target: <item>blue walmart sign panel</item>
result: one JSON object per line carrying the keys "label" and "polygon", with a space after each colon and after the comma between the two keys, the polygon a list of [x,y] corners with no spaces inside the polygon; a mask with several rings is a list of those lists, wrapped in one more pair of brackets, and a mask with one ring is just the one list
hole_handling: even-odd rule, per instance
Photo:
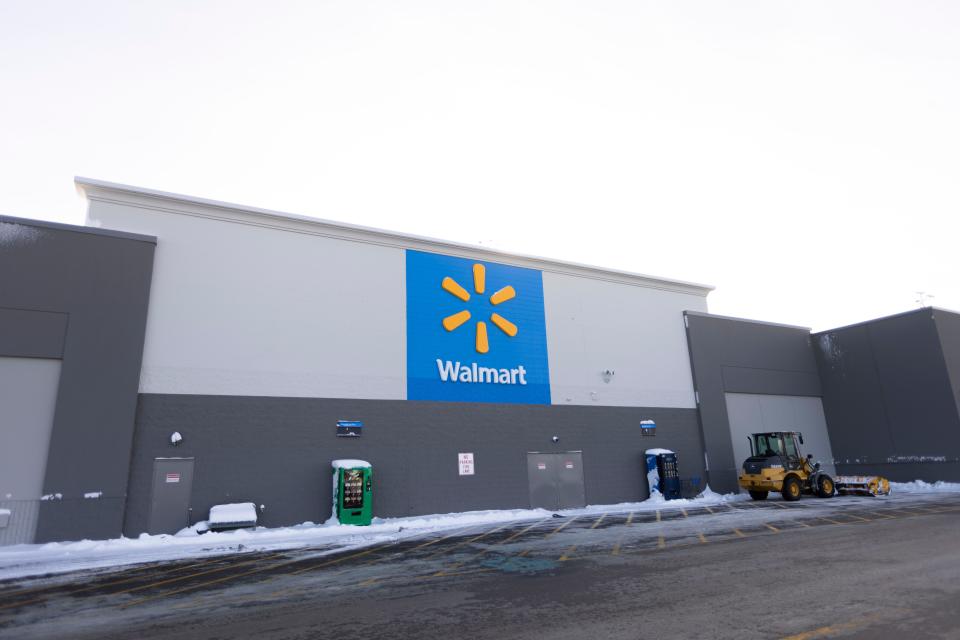
{"label": "blue walmart sign panel", "polygon": [[407,399],[428,400],[550,404],[550,391],[541,271],[408,250],[406,256],[407,328]]}

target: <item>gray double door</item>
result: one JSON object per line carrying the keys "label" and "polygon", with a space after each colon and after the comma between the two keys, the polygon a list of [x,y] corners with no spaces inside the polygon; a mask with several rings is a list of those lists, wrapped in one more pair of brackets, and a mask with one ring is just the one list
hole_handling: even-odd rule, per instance
{"label": "gray double door", "polygon": [[551,453],[529,452],[527,455],[531,508],[541,508],[552,510],[585,507],[585,497],[582,464],[582,451]]}
{"label": "gray double door", "polygon": [[158,458],[154,460],[151,506],[149,521],[149,534],[168,533],[172,534],[190,525],[190,504],[194,464],[194,458]]}

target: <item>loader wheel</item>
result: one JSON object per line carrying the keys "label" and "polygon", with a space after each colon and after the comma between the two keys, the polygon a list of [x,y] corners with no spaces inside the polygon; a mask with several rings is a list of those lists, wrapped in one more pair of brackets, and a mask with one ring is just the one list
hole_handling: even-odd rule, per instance
{"label": "loader wheel", "polygon": [[781,494],[785,501],[795,501],[800,499],[802,490],[799,479],[795,476],[788,476],[783,483]]}
{"label": "loader wheel", "polygon": [[828,498],[833,496],[835,491],[835,485],[831,477],[826,476],[822,476],[818,479],[817,488],[817,495],[822,498]]}
{"label": "loader wheel", "polygon": [[749,490],[749,494],[753,500],[766,500],[768,495],[768,491],[764,490]]}

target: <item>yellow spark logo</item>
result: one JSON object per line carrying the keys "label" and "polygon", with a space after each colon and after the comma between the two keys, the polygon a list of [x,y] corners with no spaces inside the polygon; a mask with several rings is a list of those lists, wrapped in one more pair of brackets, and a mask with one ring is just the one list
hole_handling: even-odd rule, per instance
{"label": "yellow spark logo", "polygon": [[[451,277],[446,277],[442,280],[441,287],[450,294],[465,302],[470,301],[471,294]],[[443,318],[442,325],[450,333],[471,319],[471,313],[467,309]],[[483,354],[489,352],[489,345],[486,321],[476,321],[476,351]],[[518,327],[497,313],[492,313],[489,320],[510,338],[518,334]],[[478,294],[484,294],[486,288],[485,267],[481,264],[473,264],[473,271],[474,290]],[[511,286],[506,286],[492,294],[489,299],[492,305],[499,305],[515,297],[517,291]]]}

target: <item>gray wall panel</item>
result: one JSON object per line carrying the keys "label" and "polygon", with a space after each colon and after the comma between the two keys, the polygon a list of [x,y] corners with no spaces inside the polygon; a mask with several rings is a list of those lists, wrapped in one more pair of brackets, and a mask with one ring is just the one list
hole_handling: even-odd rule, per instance
{"label": "gray wall panel", "polygon": [[41,500],[4,500],[0,495],[0,509],[9,510],[11,514],[5,527],[0,527],[0,546],[7,545],[33,543]]}
{"label": "gray wall panel", "polygon": [[[944,477],[956,471],[956,465],[948,464],[960,459],[960,418],[947,363],[956,361],[958,357],[952,345],[956,314],[928,308],[813,335],[824,388],[824,407],[830,429],[831,441],[840,472],[889,473],[891,479],[908,480],[960,479],[956,476]],[[938,324],[946,327],[947,338],[944,344],[933,319],[934,313],[945,318]]]}
{"label": "gray wall panel", "polygon": [[843,475],[880,475],[893,482],[910,482],[921,479],[927,482],[957,482],[960,478],[960,461],[953,460],[945,462],[910,462],[888,463],[869,462],[865,464],[847,463],[837,463],[837,473]]}
{"label": "gray wall panel", "polygon": [[[155,240],[149,237],[0,216],[0,273],[9,275],[0,279],[0,308],[20,310],[4,314],[5,328],[13,332],[0,342],[0,356],[23,356],[23,344],[31,345],[32,355],[62,355],[59,387],[43,485],[43,494],[61,493],[63,499],[41,503],[36,539],[42,541],[82,537],[111,537],[120,534],[128,473]],[[84,493],[102,492],[104,500],[86,500]],[[23,322],[22,312],[29,312],[32,324]]]}
{"label": "gray wall panel", "polygon": [[780,431],[800,431],[803,436],[802,453],[813,455],[815,461],[821,462],[825,471],[836,474],[821,397],[784,396],[776,395],[727,393],[727,408],[731,424],[731,435],[737,460],[744,460],[751,455],[750,444],[746,437],[753,433]]}
{"label": "gray wall panel", "polygon": [[12,357],[47,358],[58,359],[62,357],[68,320],[68,314],[45,311],[35,311],[19,309],[0,308],[0,354]]}
{"label": "gray wall panel", "polygon": [[949,383],[953,393],[955,404],[960,415],[960,314],[942,311],[934,308],[933,315],[943,352],[948,375]]}
{"label": "gray wall panel", "polygon": [[[587,503],[601,504],[641,500],[647,495],[642,453],[648,447],[666,447],[678,451],[682,477],[703,477],[703,453],[694,409],[516,405],[368,400],[140,394],[125,533],[132,536],[146,530],[153,459],[157,457],[196,457],[193,491],[194,520],[204,520],[213,504],[247,500],[266,506],[261,523],[271,526],[326,520],[330,515],[330,461],[339,458],[362,458],[374,464],[374,515],[383,517],[529,506],[526,452],[582,450]],[[360,420],[365,424],[361,438],[335,438],[336,420]],[[458,476],[457,454],[475,453],[476,475]],[[641,437],[640,420],[655,419],[659,428],[656,437]],[[169,445],[169,435],[176,430],[184,436],[180,446]],[[550,441],[555,434],[561,439],[556,445]]]}
{"label": "gray wall panel", "polygon": [[725,391],[735,393],[757,393],[779,395],[820,396],[821,388],[819,377],[815,372],[793,371],[727,366],[722,366],[723,383]]}
{"label": "gray wall panel", "polygon": [[61,361],[57,359],[8,357],[0,355],[0,500],[39,500],[43,494],[44,477],[54,418],[54,412],[61,372]]}
{"label": "gray wall panel", "polygon": [[41,529],[43,533],[43,540],[51,541],[114,538],[119,537],[122,532],[117,523],[122,523],[125,503],[124,498],[114,496],[97,499],[88,499],[73,497],[60,500],[47,500],[39,502],[39,513],[37,539],[41,541]]}
{"label": "gray wall panel", "polygon": [[699,396],[699,412],[703,440],[709,455],[709,479],[712,489],[721,492],[738,491],[737,474],[742,460],[738,460],[731,442],[731,431],[726,402],[726,392],[804,396],[819,396],[821,391],[817,376],[817,369],[810,344],[809,331],[805,328],[771,324],[690,312],[685,315],[695,387]]}

